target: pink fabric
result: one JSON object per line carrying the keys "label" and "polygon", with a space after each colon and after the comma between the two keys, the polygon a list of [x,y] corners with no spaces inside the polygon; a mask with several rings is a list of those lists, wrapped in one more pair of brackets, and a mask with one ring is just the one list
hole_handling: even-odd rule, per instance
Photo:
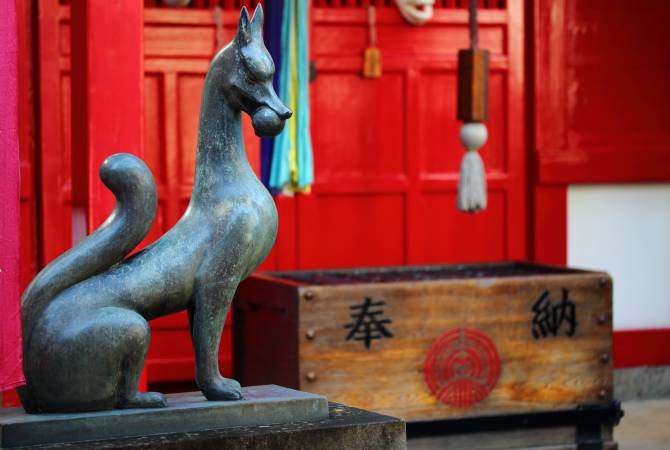
{"label": "pink fabric", "polygon": [[20,309],[19,289],[19,232],[20,228],[19,203],[19,148],[17,115],[18,117],[18,60],[17,27],[15,0],[0,0],[0,68],[0,204],[2,208],[0,215],[0,391],[11,389],[25,383],[22,368]]}

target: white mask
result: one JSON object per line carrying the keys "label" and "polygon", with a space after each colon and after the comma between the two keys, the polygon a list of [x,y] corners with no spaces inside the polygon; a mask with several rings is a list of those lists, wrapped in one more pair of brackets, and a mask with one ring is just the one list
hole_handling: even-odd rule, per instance
{"label": "white mask", "polygon": [[433,6],[436,0],[396,0],[398,8],[402,16],[412,25],[421,25],[428,21],[433,15]]}

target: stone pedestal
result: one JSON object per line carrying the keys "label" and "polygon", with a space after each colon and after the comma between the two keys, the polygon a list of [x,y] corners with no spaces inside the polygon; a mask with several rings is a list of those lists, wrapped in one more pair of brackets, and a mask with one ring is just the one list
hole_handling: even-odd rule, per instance
{"label": "stone pedestal", "polygon": [[163,409],[119,410],[91,413],[28,415],[20,409],[0,410],[0,448],[14,448],[40,445],[39,449],[119,449],[132,448],[155,449],[270,449],[279,448],[302,449],[405,449],[405,423],[398,419],[332,403],[328,405],[325,397],[270,385],[244,388],[244,400],[233,402],[207,402],[200,393],[189,393],[168,395],[169,406]]}

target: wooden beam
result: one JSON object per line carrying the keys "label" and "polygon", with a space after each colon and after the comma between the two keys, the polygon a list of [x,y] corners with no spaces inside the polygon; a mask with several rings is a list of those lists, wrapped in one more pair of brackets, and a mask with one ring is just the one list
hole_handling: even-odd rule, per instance
{"label": "wooden beam", "polygon": [[112,2],[105,0],[73,0],[71,8],[72,138],[73,238],[75,243],[99,226],[111,211],[113,204],[113,197],[98,179],[98,169],[106,157],[116,152],[127,152],[142,156],[143,144],[143,2],[139,0]]}

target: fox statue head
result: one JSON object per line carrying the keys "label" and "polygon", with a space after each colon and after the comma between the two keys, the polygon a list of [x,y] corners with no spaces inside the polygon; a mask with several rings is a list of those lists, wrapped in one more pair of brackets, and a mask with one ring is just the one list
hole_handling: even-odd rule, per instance
{"label": "fox statue head", "polygon": [[263,26],[264,14],[260,3],[256,8],[252,19],[244,6],[240,14],[237,33],[234,39],[220,51],[213,62],[208,75],[221,78],[217,81],[227,102],[232,108],[243,111],[251,116],[255,133],[259,136],[276,136],[283,128],[285,120],[291,117],[292,112],[279,98],[274,90],[272,82],[275,70],[273,61],[264,44],[263,37]]}

